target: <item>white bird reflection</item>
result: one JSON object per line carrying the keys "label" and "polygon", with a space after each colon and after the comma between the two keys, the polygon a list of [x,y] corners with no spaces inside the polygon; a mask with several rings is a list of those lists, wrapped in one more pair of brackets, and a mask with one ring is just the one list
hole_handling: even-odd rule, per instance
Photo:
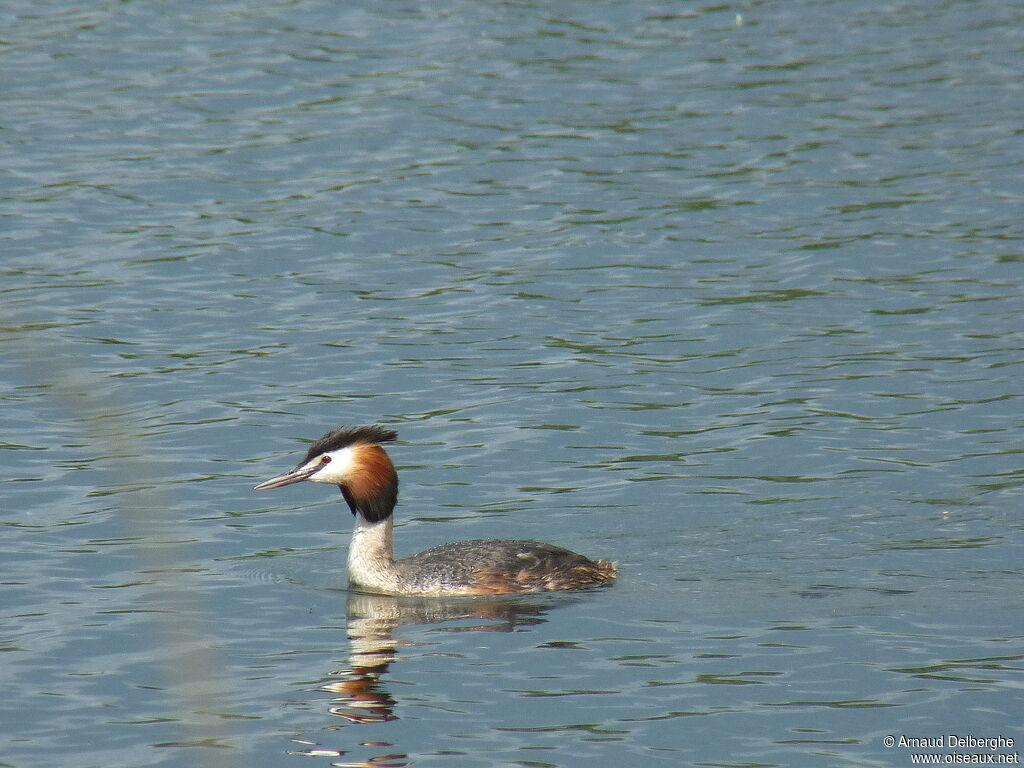
{"label": "white bird reflection", "polygon": [[536,597],[511,596],[438,599],[379,595],[350,592],[347,607],[350,650],[348,668],[332,673],[320,689],[336,695],[328,708],[331,714],[353,723],[375,723],[397,719],[395,712],[396,701],[382,680],[390,665],[398,661],[400,641],[394,637],[398,627],[480,619],[484,623],[443,628],[439,631],[470,631],[511,632],[520,627],[543,623],[548,611],[580,600],[567,595]]}

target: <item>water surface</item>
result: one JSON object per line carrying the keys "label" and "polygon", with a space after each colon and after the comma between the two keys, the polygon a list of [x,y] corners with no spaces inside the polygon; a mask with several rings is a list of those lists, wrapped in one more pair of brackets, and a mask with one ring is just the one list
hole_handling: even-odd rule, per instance
{"label": "water surface", "polygon": [[[3,13],[2,246],[4,429],[2,644],[4,765],[131,765],[746,766],[911,765],[911,749],[885,747],[885,735],[1024,738],[1019,729],[1022,648],[1021,421],[1021,11],[1014,3],[659,3],[339,4],[301,0],[271,4],[7,3]],[[342,566],[352,521],[336,493],[304,485],[256,495],[252,485],[293,465],[307,442],[339,424],[377,423],[401,432],[392,454],[403,477],[397,536],[402,554],[458,538],[537,537],[620,562],[619,583],[597,592],[429,603],[348,594]]]}

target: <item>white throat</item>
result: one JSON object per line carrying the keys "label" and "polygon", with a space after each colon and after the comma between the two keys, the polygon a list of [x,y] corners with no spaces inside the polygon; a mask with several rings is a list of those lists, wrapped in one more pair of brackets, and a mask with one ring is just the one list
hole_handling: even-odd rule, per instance
{"label": "white throat", "polygon": [[357,514],[348,554],[348,570],[350,583],[367,591],[382,592],[395,592],[398,576],[395,566],[393,547],[393,518],[390,516],[380,522],[369,522],[361,514]]}

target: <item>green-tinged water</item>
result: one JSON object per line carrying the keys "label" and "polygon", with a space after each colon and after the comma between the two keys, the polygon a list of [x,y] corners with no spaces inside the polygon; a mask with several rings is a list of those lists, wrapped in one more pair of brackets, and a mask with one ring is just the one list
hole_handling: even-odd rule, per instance
{"label": "green-tinged water", "polygon": [[[568,3],[295,3],[11,2],[0,11],[0,297],[2,420],[0,631],[0,766],[404,766],[565,768],[641,766],[905,766],[918,754],[1019,753],[1024,621],[1022,565],[1024,255],[1020,6],[1012,2]],[[384,423],[401,434],[391,452],[402,477],[396,544],[403,555],[458,538],[538,538],[620,563],[616,585],[592,592],[463,601],[374,599],[345,591],[344,558],[352,520],[336,491],[307,484],[258,495],[251,486],[294,465],[307,441],[340,424]],[[1015,739],[1017,746],[912,749],[901,742],[947,736]]]}

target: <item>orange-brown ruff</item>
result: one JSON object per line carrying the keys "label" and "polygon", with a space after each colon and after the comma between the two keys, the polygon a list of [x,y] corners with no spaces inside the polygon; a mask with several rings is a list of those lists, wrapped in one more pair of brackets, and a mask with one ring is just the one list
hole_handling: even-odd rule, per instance
{"label": "orange-brown ruff", "polygon": [[397,439],[396,432],[375,426],[334,429],[312,444],[305,458],[294,470],[257,485],[256,489],[270,489],[305,480],[338,485],[356,520],[348,561],[350,583],[362,591],[404,595],[473,595],[539,592],[585,588],[606,584],[616,576],[616,565],[608,560],[593,560],[564,548],[531,540],[474,540],[449,543],[400,560],[393,557],[393,510],[397,501],[398,478],[391,460],[380,444]]}

